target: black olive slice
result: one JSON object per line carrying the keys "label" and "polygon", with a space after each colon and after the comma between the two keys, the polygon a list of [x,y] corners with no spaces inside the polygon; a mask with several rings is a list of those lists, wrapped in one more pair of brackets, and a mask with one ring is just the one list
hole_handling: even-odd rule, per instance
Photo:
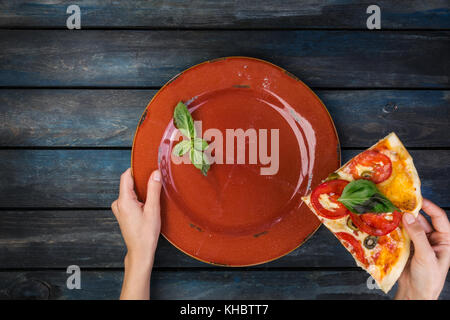
{"label": "black olive slice", "polygon": [[372,249],[376,246],[378,239],[378,237],[374,236],[367,236],[364,240],[364,246],[368,249]]}

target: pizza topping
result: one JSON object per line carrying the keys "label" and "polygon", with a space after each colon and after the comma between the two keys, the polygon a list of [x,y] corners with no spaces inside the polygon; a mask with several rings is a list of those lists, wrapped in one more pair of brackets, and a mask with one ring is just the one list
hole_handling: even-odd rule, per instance
{"label": "pizza topping", "polygon": [[360,214],[368,212],[380,213],[391,212],[398,209],[379,191],[374,183],[370,181],[361,179],[362,180],[355,180],[347,184],[342,192],[342,195],[337,200],[343,204],[349,210],[354,213]]}
{"label": "pizza topping", "polygon": [[329,181],[323,183],[314,189],[311,195],[311,203],[314,207],[319,215],[325,218],[330,219],[338,219],[348,215],[349,211],[344,205],[337,200],[341,195],[343,190],[348,183],[348,182],[344,180],[337,179]]}
{"label": "pizza topping", "polygon": [[364,179],[369,179],[369,181],[372,176],[372,172],[370,171],[364,171],[361,173],[361,177]]}
{"label": "pizza topping", "polygon": [[319,197],[319,201],[322,206],[326,209],[332,211],[334,211],[339,208],[339,204],[330,200],[330,196],[332,196],[332,193],[331,195],[325,194],[321,194]]}
{"label": "pizza topping", "polygon": [[391,176],[392,172],[392,164],[391,160],[387,156],[380,152],[375,150],[368,150],[355,157],[349,166],[351,175],[352,174],[355,179],[363,179],[370,180],[377,184],[382,182],[386,180]]}
{"label": "pizza topping", "polygon": [[338,238],[343,244],[352,254],[356,256],[356,259],[362,263],[363,265],[367,267],[369,263],[366,259],[364,254],[364,250],[358,240],[350,234],[345,232],[339,232],[335,234]]}
{"label": "pizza topping", "polygon": [[[365,232],[370,235],[375,236],[382,236],[388,234],[397,228],[401,220],[402,215],[400,211],[395,211],[392,213],[365,213],[360,215],[350,212],[350,216],[353,222],[361,231]],[[385,216],[391,216],[393,220],[387,220]]]}
{"label": "pizza topping", "polygon": [[340,178],[339,174],[335,172],[332,173],[327,176],[326,181],[328,181],[335,180]]}
{"label": "pizza topping", "polygon": [[351,218],[352,217],[348,217],[347,222],[347,226],[354,231],[357,231],[358,229],[354,224]]}
{"label": "pizza topping", "polygon": [[357,174],[357,178],[367,178],[369,181],[372,176],[373,172],[373,167],[369,166],[364,166],[360,164],[357,163],[352,166],[351,174],[352,173],[353,175],[355,171]]}
{"label": "pizza topping", "polygon": [[383,236],[378,238],[378,242],[380,249],[373,257],[375,265],[379,267],[380,275],[381,278],[385,276],[392,268],[392,267],[398,260],[401,250],[401,245],[402,241],[399,229],[398,229],[389,235]]}
{"label": "pizza topping", "polygon": [[371,249],[375,248],[376,245],[378,240],[378,237],[374,236],[367,236],[364,240],[364,245],[367,249]]}

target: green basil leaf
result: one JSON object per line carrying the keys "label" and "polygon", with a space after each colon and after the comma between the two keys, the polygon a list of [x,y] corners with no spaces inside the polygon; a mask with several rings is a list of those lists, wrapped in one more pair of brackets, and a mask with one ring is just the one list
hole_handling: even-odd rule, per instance
{"label": "green basil leaf", "polygon": [[377,213],[392,212],[398,209],[379,191],[374,183],[368,180],[360,179],[362,180],[355,180],[349,183],[344,189],[338,201],[342,203],[349,210],[354,213],[360,214],[370,212]]}
{"label": "green basil leaf", "polygon": [[206,176],[207,176],[207,173],[210,167],[209,161],[206,155],[207,154],[203,152],[203,165],[201,170],[203,175]]}
{"label": "green basil leaf", "polygon": [[367,212],[372,212],[379,213],[392,212],[398,210],[399,210],[396,206],[392,204],[392,202],[385,197],[385,196],[378,192],[378,193],[374,194],[371,198],[364,203],[363,204],[364,206],[369,208],[369,211],[364,211]]}
{"label": "green basil leaf", "polygon": [[180,157],[187,153],[191,148],[191,142],[187,140],[183,140],[176,144],[172,151],[172,154],[176,156]]}
{"label": "green basil leaf", "polygon": [[180,102],[175,106],[173,119],[175,127],[190,140],[184,140],[179,143],[173,148],[172,153],[177,156],[181,156],[189,152],[190,162],[206,176],[209,169],[210,165],[205,153],[203,151],[209,147],[208,143],[203,139],[197,137],[193,119],[189,111],[184,103]]}
{"label": "green basil leaf", "polygon": [[179,102],[175,108],[173,117],[175,126],[183,135],[189,139],[194,139],[196,135],[196,132],[193,119],[189,111],[186,106],[183,102]]}
{"label": "green basil leaf", "polygon": [[190,151],[190,160],[191,162],[196,168],[201,170],[203,161],[202,160],[202,152],[197,150],[193,148],[191,148]]}
{"label": "green basil leaf", "polygon": [[191,147],[190,152],[190,159],[192,164],[198,169],[202,172],[202,174],[206,176],[208,171],[210,167],[210,165],[205,153],[201,151],[199,151]]}
{"label": "green basil leaf", "polygon": [[209,146],[205,139],[198,138],[197,137],[194,139],[193,146],[196,150],[203,151]]}

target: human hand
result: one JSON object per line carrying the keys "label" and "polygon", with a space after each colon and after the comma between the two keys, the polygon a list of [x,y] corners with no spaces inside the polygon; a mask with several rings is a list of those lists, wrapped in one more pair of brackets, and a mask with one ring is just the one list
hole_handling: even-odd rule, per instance
{"label": "human hand", "polygon": [[153,264],[154,256],[160,232],[161,221],[160,216],[160,208],[161,176],[160,171],[154,171],[151,176],[148,182],[146,200],[145,204],[138,200],[134,190],[134,183],[130,168],[121,175],[119,197],[111,205],[112,210],[119,224],[127,249],[127,254],[124,261],[125,269],[125,276],[122,290],[121,299],[149,299],[149,284],[151,271]]}
{"label": "human hand", "polygon": [[400,285],[394,299],[410,299],[414,300],[423,299],[437,299],[443,288],[450,265],[450,224],[445,211],[425,198],[421,209],[431,217],[432,227],[420,213],[415,219],[413,215],[406,213],[403,216],[403,223],[414,245],[414,254],[408,263],[398,281]]}

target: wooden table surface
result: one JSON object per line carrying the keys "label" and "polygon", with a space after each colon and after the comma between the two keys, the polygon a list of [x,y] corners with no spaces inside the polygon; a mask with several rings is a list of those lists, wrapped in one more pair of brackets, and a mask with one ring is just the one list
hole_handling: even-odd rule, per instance
{"label": "wooden table surface", "polygon": [[[448,1],[380,1],[382,30],[372,31],[366,29],[366,9],[372,1],[349,2],[344,0],[230,1],[215,0],[167,1],[150,0],[109,2],[97,0],[61,1],[11,1],[0,1],[0,298],[116,299],[119,295],[123,273],[124,244],[117,224],[110,210],[110,203],[117,197],[120,173],[129,167],[132,138],[138,119],[155,92],[175,74],[199,62],[224,56],[241,55],[265,59],[290,71],[312,87],[328,108],[336,124],[345,161],[390,132],[395,131],[411,152],[423,184],[422,193],[450,212],[450,85],[450,11]],[[366,287],[368,275],[357,267],[348,253],[325,228],[321,228],[307,243],[281,259],[259,266],[243,268],[222,268],[201,263],[181,253],[162,238],[159,242],[152,280],[152,297],[156,299],[285,299],[316,298],[385,299],[393,296]],[[81,30],[66,30],[66,9],[72,3],[81,7]],[[66,267],[79,264],[81,271],[81,290],[66,289]],[[450,281],[448,277],[442,298],[450,299]]]}

